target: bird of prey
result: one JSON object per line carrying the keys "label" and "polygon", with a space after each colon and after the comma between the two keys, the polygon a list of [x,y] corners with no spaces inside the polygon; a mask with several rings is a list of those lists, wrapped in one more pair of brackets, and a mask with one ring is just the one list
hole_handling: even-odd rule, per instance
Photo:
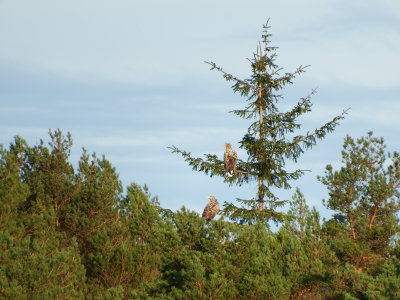
{"label": "bird of prey", "polygon": [[219,212],[220,208],[219,204],[216,198],[212,195],[211,195],[207,198],[210,200],[209,202],[204,209],[202,216],[204,218],[208,221],[209,221],[214,218],[217,214]]}
{"label": "bird of prey", "polygon": [[224,162],[225,170],[227,171],[227,175],[230,177],[234,176],[234,174],[236,171],[237,158],[237,154],[235,150],[232,149],[231,144],[227,143],[223,144],[226,148],[224,154]]}

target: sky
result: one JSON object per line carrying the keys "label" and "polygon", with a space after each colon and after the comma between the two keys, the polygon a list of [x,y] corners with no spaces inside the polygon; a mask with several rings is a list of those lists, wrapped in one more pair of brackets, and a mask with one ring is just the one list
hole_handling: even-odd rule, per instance
{"label": "sky", "polygon": [[[310,65],[284,92],[283,107],[289,108],[316,87],[318,91],[312,99],[313,111],[300,119],[304,123],[303,133],[318,127],[348,108],[350,112],[337,130],[304,154],[295,165],[289,163],[289,168],[302,168],[312,170],[291,185],[301,189],[309,205],[317,208],[325,218],[332,214],[323,207],[322,200],[327,198],[326,188],[315,178],[323,173],[327,164],[340,168],[340,152],[346,133],[355,138],[363,136],[369,131],[385,138],[388,151],[398,151],[400,147],[399,131],[400,119],[400,0],[355,0],[351,1],[333,0],[263,0],[205,0],[201,1],[179,0],[34,0],[0,0],[0,144],[8,146],[16,135],[20,135],[32,146],[41,139],[49,141],[48,131],[58,129],[71,133],[74,141],[71,162],[76,166],[83,148],[106,157],[116,169],[125,188],[131,183],[147,184],[152,195],[158,195],[162,207],[176,210],[184,206],[200,213],[208,201],[207,196],[213,194],[221,203],[239,198],[250,198],[256,196],[256,186],[228,187],[221,178],[211,178],[193,171],[178,155],[170,153],[168,146],[174,145],[199,157],[206,153],[218,154],[222,159],[224,143],[230,142],[235,149],[250,124],[227,112],[244,106],[246,100],[233,93],[228,82],[217,71],[211,71],[205,61],[213,61],[237,77],[246,78],[251,74],[247,59],[252,57],[262,33],[262,25],[269,21],[272,45],[277,47],[277,64],[286,72],[294,71],[300,65]],[[294,189],[276,192],[283,199],[290,199]],[[246,154],[238,151],[241,158]]]}

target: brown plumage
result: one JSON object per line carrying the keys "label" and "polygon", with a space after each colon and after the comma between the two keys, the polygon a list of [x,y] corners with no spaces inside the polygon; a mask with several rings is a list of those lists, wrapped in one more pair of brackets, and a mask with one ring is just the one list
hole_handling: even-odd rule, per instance
{"label": "brown plumage", "polygon": [[236,171],[237,158],[237,154],[235,150],[232,149],[231,144],[227,143],[226,143],[223,145],[227,148],[226,149],[224,153],[224,162],[225,170],[227,171],[227,175],[230,177],[234,176],[234,175]]}
{"label": "brown plumage", "polygon": [[207,198],[211,200],[209,202],[204,209],[202,216],[204,218],[208,221],[212,219],[216,216],[220,209],[219,203],[218,202],[216,198],[212,195],[211,195]]}

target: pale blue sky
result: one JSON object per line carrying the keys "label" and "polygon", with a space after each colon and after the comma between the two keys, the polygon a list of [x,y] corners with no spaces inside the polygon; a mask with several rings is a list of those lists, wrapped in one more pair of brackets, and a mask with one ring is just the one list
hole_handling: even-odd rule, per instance
{"label": "pale blue sky", "polygon": [[[313,99],[313,112],[304,118],[305,130],[311,130],[338,114],[345,108],[352,107],[347,118],[337,130],[300,159],[298,166],[313,171],[292,184],[301,188],[310,204],[322,211],[321,199],[326,197],[326,189],[315,179],[329,162],[339,167],[342,141],[346,133],[357,138],[370,130],[385,138],[390,151],[399,150],[400,101],[400,0],[360,1],[322,0],[262,1],[206,0],[202,1],[112,0],[0,0],[0,143],[8,145],[17,133],[33,144],[40,138],[48,140],[47,130],[59,128],[71,132],[75,143],[71,161],[77,163],[83,147],[100,155],[104,154],[117,169],[124,186],[132,182],[147,184],[153,194],[157,194],[163,207],[177,209],[183,206],[201,212],[209,194],[214,194],[221,202],[254,196],[255,186],[236,188],[228,187],[218,178],[210,178],[200,173],[195,173],[177,156],[169,153],[167,146],[175,145],[194,154],[215,153],[222,156],[224,142],[231,142],[235,148],[249,124],[226,112],[243,106],[244,100],[231,92],[230,86],[216,71],[210,71],[204,61],[213,61],[239,77],[247,77],[249,69],[246,58],[252,56],[261,34],[262,25],[270,18],[273,45],[279,47],[277,63],[287,71],[293,71],[298,65],[311,65],[306,72],[284,94],[288,96],[281,105],[289,107],[317,86],[318,92]],[[293,191],[279,193],[289,198]]]}

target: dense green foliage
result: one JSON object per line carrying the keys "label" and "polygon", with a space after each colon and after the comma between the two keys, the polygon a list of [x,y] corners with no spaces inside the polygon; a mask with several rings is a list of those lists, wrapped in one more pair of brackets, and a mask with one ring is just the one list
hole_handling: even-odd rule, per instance
{"label": "dense green foliage", "polygon": [[296,191],[285,221],[276,233],[260,223],[252,226],[218,220],[207,223],[197,213],[184,208],[176,212],[161,208],[156,197],[151,196],[146,186],[129,185],[124,195],[115,170],[105,158],[83,152],[76,171],[69,160],[72,142],[70,137],[56,131],[51,133],[51,141],[48,146],[41,142],[32,148],[19,136],[7,148],[1,147],[0,153],[0,299],[395,299],[400,297],[400,245],[396,237],[399,231],[399,221],[396,214],[399,209],[399,180],[400,176],[397,153],[386,156],[382,139],[373,138],[372,134],[360,139],[346,138],[343,153],[343,165],[338,172],[328,165],[326,175],[320,179],[328,188],[330,196],[325,205],[337,213],[329,220],[322,222],[317,211],[308,207],[300,190]]}
{"label": "dense green foliage", "polygon": [[310,95],[301,98],[290,110],[284,112],[280,104],[283,99],[282,92],[297,76],[305,71],[305,67],[300,66],[297,70],[291,73],[280,74],[282,70],[275,63],[276,54],[275,47],[270,46],[269,24],[265,24],[262,38],[252,59],[248,59],[250,66],[250,76],[245,79],[240,79],[226,72],[222,68],[211,62],[211,70],[218,70],[228,82],[233,82],[232,90],[245,98],[245,108],[231,111],[231,112],[243,119],[251,121],[250,125],[239,143],[241,148],[247,153],[247,158],[239,157],[237,165],[239,171],[233,177],[229,177],[224,170],[224,162],[215,155],[207,154],[205,159],[192,157],[191,153],[172,146],[172,152],[180,154],[194,170],[206,173],[211,176],[223,176],[226,183],[240,185],[251,182],[257,182],[258,187],[256,195],[250,199],[236,199],[242,204],[240,208],[231,202],[225,202],[223,214],[228,216],[232,220],[248,224],[254,224],[260,221],[267,225],[270,220],[283,221],[283,214],[277,211],[277,208],[283,206],[286,201],[282,201],[274,194],[273,189],[288,189],[292,187],[290,181],[297,180],[306,170],[290,170],[286,165],[287,161],[297,161],[301,154],[315,146],[318,139],[323,139],[328,133],[333,131],[346,112],[334,118],[313,131],[301,134],[297,132],[303,127],[298,120],[302,115],[311,112],[311,97],[315,90]]}

